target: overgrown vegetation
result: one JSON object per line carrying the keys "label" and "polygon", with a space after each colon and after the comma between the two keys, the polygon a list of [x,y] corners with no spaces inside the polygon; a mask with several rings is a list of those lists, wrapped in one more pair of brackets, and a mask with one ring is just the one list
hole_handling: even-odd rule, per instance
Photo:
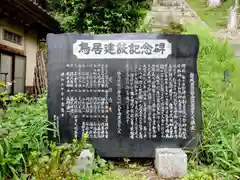
{"label": "overgrown vegetation", "polygon": [[176,23],[175,22],[171,22],[167,27],[162,29],[161,32],[161,33],[168,34],[181,34],[187,30],[182,26],[184,25]]}
{"label": "overgrown vegetation", "polygon": [[120,179],[120,175],[108,173],[104,174],[110,170],[114,169],[114,165],[112,163],[98,157],[94,161],[90,167],[85,171],[73,172],[71,169],[75,161],[77,156],[79,156],[82,150],[86,145],[87,137],[88,139],[87,133],[83,136],[80,142],[74,139],[72,144],[65,144],[57,147],[56,144],[48,140],[47,131],[56,131],[53,129],[49,129],[50,122],[48,120],[46,98],[45,94],[39,97],[37,104],[32,100],[27,98],[25,94],[18,94],[18,95],[11,97],[11,103],[6,105],[6,108],[4,114],[0,116],[0,180],[6,180],[11,179],[18,180],[22,180],[26,179],[31,180],[54,180],[58,179],[81,180],[96,179],[94,178],[103,179],[106,177],[115,177]]}
{"label": "overgrown vegetation", "polygon": [[[207,180],[223,178],[227,180],[240,179],[240,85],[238,81],[240,74],[240,64],[235,58],[232,50],[226,43],[217,41],[214,37],[210,36],[209,30],[198,24],[190,25],[186,29],[179,25],[175,24],[171,24],[168,28],[162,31],[165,33],[175,33],[179,34],[184,32],[199,35],[200,45],[198,64],[199,81],[202,93],[202,101],[204,126],[202,144],[197,150],[194,156],[189,160],[189,176],[185,177],[186,180]],[[0,116],[0,179],[45,179],[51,180],[60,179],[76,179],[85,180],[90,179],[105,180],[109,179],[120,180],[136,179],[136,177],[125,177],[108,171],[115,167],[98,156],[88,171],[74,173],[70,171],[76,157],[79,155],[87,140],[87,134],[82,138],[81,142],[73,141],[72,145],[64,146],[57,146],[48,140],[47,135],[47,131],[55,131],[49,128],[49,124],[47,114],[46,95],[39,97],[37,104],[31,98],[21,94],[10,98],[12,104],[7,104],[7,93],[1,93],[1,102],[5,110],[3,116]],[[75,7],[77,0],[67,1],[61,0],[62,5],[71,2],[74,4],[67,5],[68,9],[61,13],[61,7],[54,13],[62,18],[62,25],[65,30],[74,31],[90,31],[94,33],[135,32],[137,24],[128,25],[128,19],[123,23],[121,19],[114,28],[114,19],[110,16],[113,11],[103,11],[103,17],[98,16],[96,17],[91,13],[100,11],[100,7],[92,10],[89,16],[88,12],[84,17],[86,21],[94,17],[89,26],[85,21],[82,29],[78,30],[78,14],[74,14],[77,10],[70,12],[70,8],[84,8],[82,7]],[[229,83],[224,80],[224,71],[230,71]],[[106,26],[100,23],[107,22],[108,19],[110,23]],[[115,21],[120,15],[114,14]],[[73,18],[68,21],[69,16],[73,16]],[[128,13],[135,12],[129,10],[127,14],[131,17]],[[126,17],[122,15],[119,17]]]}
{"label": "overgrown vegetation", "polygon": [[[215,8],[213,7],[208,7],[208,0],[186,0],[186,1],[200,17],[203,21],[204,21],[212,28],[216,30],[220,28],[225,28],[227,27],[228,15],[228,11],[231,6],[234,6],[234,1],[236,0],[229,0],[221,1],[221,6]],[[238,10],[240,13],[239,9]]]}
{"label": "overgrown vegetation", "polygon": [[[187,180],[209,180],[222,178],[225,180],[240,179],[240,94],[238,93],[240,89],[239,79],[240,73],[240,63],[236,58],[232,48],[228,44],[227,42],[217,40],[216,38],[211,35],[212,29],[206,27],[199,23],[189,25],[184,28],[180,25],[173,23],[171,23],[168,27],[162,30],[163,33],[183,34],[197,34],[200,42],[200,47],[198,57],[198,67],[199,83],[202,95],[202,103],[203,121],[204,125],[203,130],[203,137],[201,146],[196,149],[189,161],[189,175],[182,179]],[[229,72],[230,76],[226,77],[224,72]]]}
{"label": "overgrown vegetation", "polygon": [[114,33],[135,32],[138,27],[140,22],[146,15],[147,11],[150,7],[150,0],[139,0],[141,1],[133,0],[108,1],[98,0],[93,1],[85,0],[49,0],[49,10],[55,17],[60,23],[63,31],[68,32],[81,32],[79,33],[87,32],[96,33],[94,34],[103,33]]}
{"label": "overgrown vegetation", "polygon": [[[57,146],[48,140],[47,131],[56,131],[50,128],[47,115],[46,94],[38,98],[37,104],[34,99],[23,94],[10,97],[6,92],[0,94],[0,100],[1,104],[0,111],[3,111],[3,115],[0,115],[0,179],[6,180],[11,179],[34,179],[38,180],[75,179],[81,180],[96,179],[104,180],[107,179],[134,179],[134,177],[123,177],[119,174],[107,172],[115,167],[110,163],[98,157],[87,171],[76,173],[71,172],[71,168],[75,161],[75,158],[79,155],[86,143],[87,136],[84,136],[80,142],[74,141],[70,146]],[[150,4],[147,0],[138,1],[131,0],[127,1],[123,0],[118,2],[112,1],[100,1],[60,0],[49,0],[49,10],[59,21],[63,30],[67,32],[80,32],[103,33],[117,33],[143,31],[147,31],[145,27],[141,27],[140,25],[145,17]],[[6,85],[1,83],[0,86],[3,87]]]}
{"label": "overgrown vegetation", "polygon": [[[240,72],[240,63],[236,59],[233,51],[226,42],[220,42],[210,35],[210,29],[207,29],[198,24],[189,25],[187,33],[198,34],[200,41],[200,47],[198,59],[198,67],[199,81],[202,93],[202,101],[204,126],[202,144],[194,160],[201,162],[201,166],[191,166],[192,171],[195,175],[193,179],[196,179],[196,173],[200,179],[205,179],[201,177],[208,175],[214,180],[217,175],[218,179],[222,177],[225,179],[236,179],[240,178],[240,96],[239,92],[240,88],[239,80]],[[226,70],[230,72],[229,82],[226,82],[224,78],[224,73]]]}
{"label": "overgrown vegetation", "polygon": [[[40,98],[38,104],[31,104],[31,105],[27,103],[19,104],[13,102],[13,104],[9,105],[6,111],[0,118],[0,122],[1,126],[0,131],[0,175],[1,179],[13,177],[19,177],[22,173],[27,172],[27,159],[31,152],[32,151],[36,151],[38,152],[46,150],[46,144],[48,143],[46,133],[47,128],[49,124],[47,120],[47,106],[45,102],[45,98]],[[19,98],[22,99],[22,97]]]}
{"label": "overgrown vegetation", "polygon": [[0,109],[5,110],[6,110],[7,103],[7,99],[8,93],[4,90],[6,86],[6,84],[5,83],[0,81],[0,89],[4,89],[2,90],[4,91],[0,92]]}

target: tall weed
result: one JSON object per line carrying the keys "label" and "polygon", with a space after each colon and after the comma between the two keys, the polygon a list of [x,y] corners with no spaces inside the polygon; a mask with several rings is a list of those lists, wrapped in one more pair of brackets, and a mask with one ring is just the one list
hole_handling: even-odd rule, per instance
{"label": "tall weed", "polygon": [[[203,123],[204,121],[203,138],[200,154],[199,155],[202,162],[209,164],[213,164],[216,167],[226,172],[228,177],[230,173],[232,177],[240,177],[240,85],[239,81],[240,73],[240,61],[236,59],[233,51],[226,42],[220,42],[210,34],[210,30],[203,26],[194,24],[187,27],[187,33],[192,34],[198,34],[200,42],[200,46],[198,58],[198,69],[199,79],[202,95]],[[229,70],[230,75],[228,84],[224,79],[224,72]]]}
{"label": "tall weed", "polygon": [[48,144],[47,134],[46,134],[49,124],[47,116],[47,111],[46,98],[40,98],[37,104],[22,103],[22,104],[13,103],[12,105],[9,105],[4,115],[0,117],[0,179],[9,178],[14,177],[15,179],[20,176],[21,173],[27,173],[27,167],[26,160],[32,151],[39,151],[43,152],[48,150],[46,145]]}

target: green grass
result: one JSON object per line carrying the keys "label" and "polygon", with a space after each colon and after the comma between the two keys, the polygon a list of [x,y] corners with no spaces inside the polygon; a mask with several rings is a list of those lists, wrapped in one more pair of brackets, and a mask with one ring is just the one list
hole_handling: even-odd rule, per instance
{"label": "green grass", "polygon": [[[198,156],[202,165],[201,167],[196,166],[191,168],[190,172],[199,172],[199,177],[202,171],[208,171],[214,180],[214,176],[223,177],[228,180],[233,179],[240,178],[240,85],[239,81],[240,73],[240,64],[238,60],[236,60],[232,49],[225,43],[217,40],[209,34],[210,29],[203,27],[204,26],[194,24],[188,27],[188,33],[193,34],[198,34],[200,42],[200,47],[198,57],[198,67],[199,81],[202,94],[203,123],[204,121],[203,139]],[[230,80],[229,84],[224,83],[224,70],[230,70]]]}
{"label": "green grass", "polygon": [[216,8],[209,8],[207,4],[207,0],[186,0],[186,1],[193,10],[198,14],[200,18],[204,21],[212,28],[216,30],[216,29],[223,28],[227,27],[228,15],[228,11],[230,7],[234,5],[234,0],[227,0],[224,2],[223,2],[221,6]]}
{"label": "green grass", "polygon": [[[240,82],[240,63],[236,59],[233,50],[225,43],[217,40],[209,34],[210,29],[198,24],[194,24],[187,27],[187,33],[194,34],[198,34],[200,42],[200,47],[198,57],[198,65],[199,83],[202,94],[202,105],[204,126],[202,143],[197,154],[190,159],[189,166],[189,176],[185,177],[184,180],[203,180],[222,179],[227,180],[240,179]],[[0,179],[5,179],[2,177],[7,177],[12,180],[13,175],[17,176],[23,173],[28,174],[26,167],[36,159],[32,158],[32,152],[36,151],[44,155],[46,144],[47,143],[45,134],[48,123],[47,118],[47,109],[45,97],[40,99],[37,104],[29,104],[13,105],[9,107],[4,118],[0,119]],[[101,174],[95,174],[90,178],[81,180],[112,180],[139,180],[139,175],[134,173],[126,176],[121,172],[118,173],[101,170]],[[230,70],[230,80],[228,84],[224,82],[224,70]],[[53,151],[50,155],[62,157],[59,152]],[[51,170],[44,177],[49,177],[50,174],[54,175]],[[200,165],[197,165],[196,160],[200,161]],[[62,169],[66,170],[66,166],[62,166]],[[54,168],[57,163],[52,163]],[[44,168],[49,169],[44,163]],[[62,172],[60,171],[62,177]]]}
{"label": "green grass", "polygon": [[141,177],[138,176],[133,174],[126,175],[122,175],[121,173],[114,172],[108,171],[110,172],[107,172],[103,174],[98,174],[92,176],[92,178],[91,176],[89,180],[147,180],[147,178],[143,176]]}

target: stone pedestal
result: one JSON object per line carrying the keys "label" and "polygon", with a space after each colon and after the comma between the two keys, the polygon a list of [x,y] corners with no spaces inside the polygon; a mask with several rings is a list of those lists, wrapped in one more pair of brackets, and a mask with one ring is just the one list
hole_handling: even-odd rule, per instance
{"label": "stone pedestal", "polygon": [[158,174],[161,178],[179,178],[183,177],[187,175],[187,156],[185,152],[182,149],[178,148],[159,148],[155,150],[155,168]]}

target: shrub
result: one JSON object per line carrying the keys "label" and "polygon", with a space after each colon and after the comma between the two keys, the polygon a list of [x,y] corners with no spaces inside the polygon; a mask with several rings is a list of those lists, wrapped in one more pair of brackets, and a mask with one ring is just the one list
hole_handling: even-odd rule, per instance
{"label": "shrub", "polygon": [[182,24],[179,24],[175,22],[171,22],[167,27],[162,29],[161,31],[162,33],[171,34],[181,34],[186,31],[184,28]]}
{"label": "shrub", "polygon": [[85,147],[88,136],[85,134],[79,144],[77,140],[73,140],[73,144],[67,145],[56,146],[53,142],[50,146],[50,150],[48,153],[33,151],[29,157],[28,160],[29,171],[30,175],[29,177],[36,179],[40,179],[57,180],[55,179],[63,180],[67,179],[72,180],[78,180],[78,174],[71,172],[71,168],[77,156],[79,156],[83,148]]}
{"label": "shrub", "polygon": [[46,98],[44,97],[38,100],[40,101],[36,104],[30,104],[26,103],[19,105],[15,104],[9,105],[4,115],[0,117],[0,179],[3,179],[3,177],[19,177],[21,173],[26,173],[27,169],[26,159],[30,154],[31,151],[39,151],[43,152],[47,150],[46,146],[48,143],[47,135],[46,133],[48,129],[49,123],[47,117],[47,111]]}
{"label": "shrub", "polygon": [[136,30],[139,26],[141,19],[146,16],[147,11],[150,7],[150,1],[146,0],[142,0],[138,1],[134,0],[104,1],[98,0],[90,3],[90,2],[86,0],[58,1],[49,0],[49,10],[55,17],[60,23],[63,31],[68,32],[78,32],[82,33],[85,32],[89,32],[97,34],[102,33],[119,33],[136,32]]}
{"label": "shrub", "polygon": [[74,164],[76,157],[80,155],[81,151],[85,147],[88,136],[85,133],[80,142],[74,139],[72,144],[64,144],[57,147],[55,143],[48,140],[47,131],[55,131],[48,128],[50,124],[48,120],[46,98],[46,94],[40,96],[36,104],[30,99],[29,101],[25,94],[18,94],[18,95],[11,97],[11,102],[8,106],[3,116],[0,116],[0,179],[16,179],[14,180],[23,179],[41,179],[56,180],[67,179],[72,180],[85,179],[92,175],[97,173],[100,174],[108,170],[113,168],[113,166],[102,159],[98,157],[90,168],[89,172],[85,172],[75,173],[71,172],[72,165]]}
{"label": "shrub", "polygon": [[0,90],[4,92],[0,92],[0,110],[4,110],[5,111],[7,107],[8,93],[4,91],[4,88],[7,86],[4,82],[0,81]]}
{"label": "shrub", "polygon": [[[203,137],[199,157],[202,163],[215,165],[213,166],[219,169],[218,174],[226,178],[240,177],[240,93],[239,95],[240,87],[239,79],[240,75],[240,63],[236,59],[233,51],[226,42],[220,42],[210,34],[210,30],[198,24],[192,24],[194,25],[189,25],[187,29],[189,34],[198,34],[200,42],[200,46],[198,58],[198,67],[199,81],[202,94],[203,123],[204,121]],[[227,69],[230,73],[229,83],[226,83],[224,79],[224,73]]]}

